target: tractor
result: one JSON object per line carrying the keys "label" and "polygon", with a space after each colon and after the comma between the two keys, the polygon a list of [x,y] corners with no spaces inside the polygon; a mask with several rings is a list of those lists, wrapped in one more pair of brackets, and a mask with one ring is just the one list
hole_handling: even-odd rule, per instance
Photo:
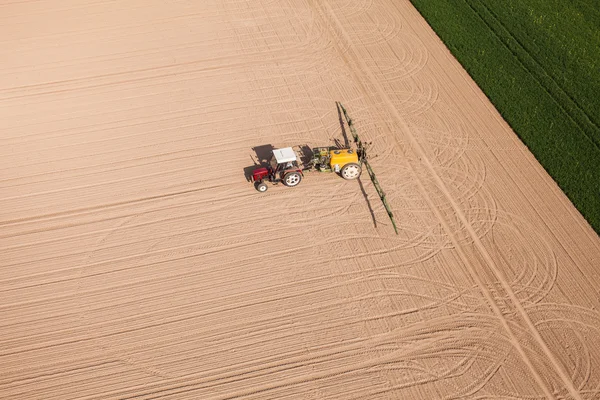
{"label": "tractor", "polygon": [[300,160],[307,158],[302,146],[295,146],[296,150],[292,147],[274,149],[267,165],[260,166],[252,171],[251,178],[259,192],[265,192],[268,187],[266,181],[276,184],[282,182],[285,186],[292,187],[297,186],[304,176],[304,171],[337,172],[343,179],[350,180],[359,178],[361,174],[364,151],[346,148],[326,147],[316,147],[312,149],[310,161],[304,165]]}
{"label": "tractor", "polygon": [[[276,185],[280,182],[289,187],[294,187],[301,183],[304,176],[304,171],[313,170],[324,172],[336,172],[345,180],[354,180],[359,178],[364,166],[387,212],[396,233],[398,232],[394,218],[385,194],[378,181],[368,161],[367,150],[371,143],[362,142],[359,138],[352,120],[341,103],[336,102],[340,116],[343,114],[354,139],[355,149],[347,147],[315,147],[311,149],[307,146],[299,146],[276,149],[269,148],[268,158],[267,162],[254,168],[248,178],[252,181],[259,192],[266,192],[268,188],[266,181]],[[268,157],[260,158],[264,161]]]}
{"label": "tractor", "polygon": [[265,192],[267,188],[266,180],[274,184],[281,182],[286,186],[291,187],[297,186],[301,181],[304,175],[303,170],[299,165],[298,160],[298,155],[291,146],[286,148],[274,149],[271,158],[266,166],[261,166],[253,170],[251,176],[256,188],[259,192]]}

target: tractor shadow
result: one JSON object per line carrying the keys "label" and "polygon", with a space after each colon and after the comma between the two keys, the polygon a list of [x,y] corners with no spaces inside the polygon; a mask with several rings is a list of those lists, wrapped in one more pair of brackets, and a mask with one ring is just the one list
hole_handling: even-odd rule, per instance
{"label": "tractor shadow", "polygon": [[267,165],[272,156],[273,152],[275,149],[274,145],[269,144],[265,145],[262,145],[254,147],[251,149],[255,152],[256,160],[257,160],[259,165]]}
{"label": "tractor shadow", "polygon": [[256,156],[250,156],[253,163],[253,165],[244,168],[244,175],[248,183],[252,181],[252,172],[257,168],[263,166],[267,166],[272,155],[274,148],[271,144],[257,146],[252,148]]}
{"label": "tractor shadow", "polygon": [[305,168],[309,166],[311,163],[314,156],[312,149],[309,145],[305,144],[304,145],[300,145],[294,146],[294,148],[299,156],[301,165]]}
{"label": "tractor shadow", "polygon": [[[347,134],[346,130],[346,126],[343,119],[342,112],[339,106],[336,101],[336,106],[338,114],[338,117],[341,129],[342,135],[344,139],[344,146],[342,146],[338,139],[334,139],[336,146],[341,147],[350,148],[350,141]],[[377,223],[373,208],[371,204],[360,177],[357,180],[361,191],[364,198],[366,202],[373,221],[374,227],[377,228]]]}

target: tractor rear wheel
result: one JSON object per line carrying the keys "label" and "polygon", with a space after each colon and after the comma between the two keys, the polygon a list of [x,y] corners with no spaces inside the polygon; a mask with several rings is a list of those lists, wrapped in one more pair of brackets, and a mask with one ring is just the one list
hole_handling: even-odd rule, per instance
{"label": "tractor rear wheel", "polygon": [[344,179],[349,180],[357,179],[361,174],[362,169],[360,165],[356,163],[348,163],[341,169],[340,174]]}
{"label": "tractor rear wheel", "polygon": [[267,184],[263,182],[260,182],[256,184],[256,190],[260,192],[266,192],[268,188]]}
{"label": "tractor rear wheel", "polygon": [[301,182],[302,178],[301,174],[298,172],[289,172],[284,176],[283,181],[284,185],[289,187],[293,187],[296,186]]}

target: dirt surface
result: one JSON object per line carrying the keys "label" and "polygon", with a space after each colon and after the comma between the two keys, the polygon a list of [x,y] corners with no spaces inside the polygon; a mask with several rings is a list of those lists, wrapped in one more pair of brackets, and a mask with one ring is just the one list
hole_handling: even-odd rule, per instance
{"label": "dirt surface", "polygon": [[[519,140],[407,0],[261,0],[144,1],[42,0],[0,3],[0,116],[0,265],[0,397],[4,399],[453,399],[600,399],[600,240]],[[347,182],[332,174],[308,173],[298,188],[272,187],[261,195],[244,179],[258,146],[331,145],[344,139],[335,100],[344,103],[362,138],[373,142],[371,162],[395,212],[400,235],[395,233],[369,179]]]}

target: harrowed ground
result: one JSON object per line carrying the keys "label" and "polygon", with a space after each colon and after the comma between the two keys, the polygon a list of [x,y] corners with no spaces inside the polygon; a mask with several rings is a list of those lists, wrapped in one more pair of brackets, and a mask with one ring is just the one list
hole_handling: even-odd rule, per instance
{"label": "harrowed ground", "polygon": [[[0,4],[0,54],[0,266],[0,398],[7,399],[447,399],[451,398],[508,399],[597,399],[600,395],[600,240],[407,0],[234,0],[172,1],[44,0]],[[261,195],[244,178],[257,146],[328,145],[345,141],[336,106],[338,99],[348,110],[362,138],[371,142],[372,165],[394,211],[400,234],[395,233],[369,178],[348,182],[332,174],[308,173],[297,188],[274,186]]]}

